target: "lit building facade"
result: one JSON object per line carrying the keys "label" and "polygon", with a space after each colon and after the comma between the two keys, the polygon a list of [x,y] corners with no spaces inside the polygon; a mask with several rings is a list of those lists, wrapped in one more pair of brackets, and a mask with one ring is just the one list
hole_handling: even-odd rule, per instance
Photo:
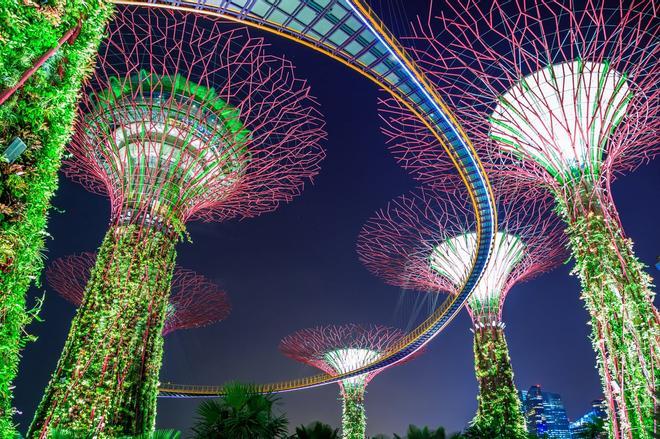
{"label": "lit building facade", "polygon": [[[581,436],[586,430],[587,425],[594,422],[598,419],[605,421],[607,420],[607,404],[604,399],[598,399],[593,401],[592,402],[592,409],[590,410],[580,418],[574,422],[571,423],[569,428],[572,437],[577,438]],[[603,431],[602,437],[607,437],[607,433]]]}
{"label": "lit building facade", "polygon": [[525,417],[528,432],[534,433],[540,437],[545,437],[555,439],[571,439],[571,433],[569,427],[569,423],[563,403],[559,394],[542,391],[540,385],[534,385],[527,391],[520,391],[520,396]]}

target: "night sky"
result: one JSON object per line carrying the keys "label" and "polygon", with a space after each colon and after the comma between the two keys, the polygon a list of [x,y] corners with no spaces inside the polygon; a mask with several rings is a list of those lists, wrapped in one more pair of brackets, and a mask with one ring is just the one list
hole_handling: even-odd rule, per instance
{"label": "night sky", "polygon": [[[175,332],[167,336],[161,381],[202,384],[220,384],[230,380],[260,383],[316,374],[316,370],[287,359],[276,350],[281,338],[299,329],[320,324],[375,323],[407,328],[412,307],[420,297],[386,285],[372,275],[358,262],[354,245],[362,224],[389,200],[418,186],[386,151],[376,110],[377,86],[355,72],[315,52],[279,38],[266,34],[273,54],[285,55],[296,63],[298,77],[307,78],[327,120],[327,155],[320,174],[295,201],[257,219],[219,223],[191,223],[187,226],[193,242],[179,245],[178,264],[207,276],[227,290],[233,305],[232,315],[224,322],[205,328]],[[570,419],[580,417],[601,394],[594,356],[588,337],[587,314],[580,301],[578,280],[569,275],[571,264],[513,288],[503,308],[506,331],[517,385],[524,390],[535,384],[562,395]],[[369,434],[403,432],[408,424],[444,426],[450,431],[462,429],[475,413],[477,386],[473,371],[472,338],[468,313],[464,312],[428,346],[427,352],[411,363],[387,370],[370,382],[366,399]],[[61,351],[75,309],[46,286],[29,290],[30,298],[47,295],[41,317],[46,321],[32,325],[31,332],[40,338],[26,348],[16,385],[15,406],[24,413],[16,418],[23,432],[27,427]],[[63,179],[54,204],[61,212],[52,212],[46,256],[49,260],[98,248],[107,227],[109,216],[109,201]],[[636,255],[651,268],[660,249],[658,190],[660,186],[660,165],[657,161],[619,179],[612,188],[626,233],[634,240]],[[281,410],[286,411],[292,426],[317,420],[340,426],[338,387],[333,385],[281,395]],[[199,400],[160,399],[157,427],[189,430]],[[425,1],[406,2],[409,18],[422,11]],[[648,272],[657,277],[654,267]]]}

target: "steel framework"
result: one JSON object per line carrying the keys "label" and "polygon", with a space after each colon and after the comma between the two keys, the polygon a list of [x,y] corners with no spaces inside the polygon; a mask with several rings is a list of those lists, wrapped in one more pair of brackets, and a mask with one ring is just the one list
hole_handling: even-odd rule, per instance
{"label": "steel framework", "polygon": [[[411,193],[392,200],[385,208],[378,211],[363,227],[358,238],[357,251],[361,261],[370,271],[390,284],[408,290],[456,295],[463,280],[469,273],[469,263],[476,249],[475,220],[463,190],[455,189],[421,188]],[[513,195],[505,190],[506,181],[496,191],[500,224],[492,257],[484,272],[484,276],[468,301],[468,307],[475,324],[492,322],[496,325],[501,322],[502,305],[510,289],[517,283],[529,279],[553,268],[561,262],[566,253],[561,219],[551,211],[552,205],[547,198],[539,201]]]}

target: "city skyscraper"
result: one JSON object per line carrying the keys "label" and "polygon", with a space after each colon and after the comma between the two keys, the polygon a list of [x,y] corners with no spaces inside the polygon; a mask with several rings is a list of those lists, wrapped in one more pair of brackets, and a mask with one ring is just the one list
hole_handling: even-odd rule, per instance
{"label": "city skyscraper", "polygon": [[[592,409],[574,422],[570,423],[569,429],[572,437],[579,437],[580,434],[585,432],[587,425],[594,422],[598,419],[607,420],[607,405],[605,400],[603,398],[592,401]],[[607,437],[607,433],[605,431],[603,437]]]}
{"label": "city skyscraper", "polygon": [[555,393],[541,391],[541,385],[532,385],[528,391],[519,391],[528,432],[534,433],[541,437],[545,437],[555,439],[571,439],[571,435],[568,418],[560,395]]}

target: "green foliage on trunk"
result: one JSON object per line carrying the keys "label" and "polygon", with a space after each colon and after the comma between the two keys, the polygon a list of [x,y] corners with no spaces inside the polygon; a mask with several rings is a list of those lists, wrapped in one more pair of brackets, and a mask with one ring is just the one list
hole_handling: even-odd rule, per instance
{"label": "green foliage on trunk", "polygon": [[42,250],[47,233],[45,229],[50,201],[57,187],[57,175],[64,146],[69,138],[76,108],[77,98],[84,76],[89,72],[106,23],[110,17],[112,8],[107,0],[52,0],[42,7],[32,0],[6,0],[0,9],[0,90],[6,90],[16,85],[20,77],[46,52],[56,46],[60,37],[80,23],[80,32],[70,44],[66,44],[0,107],[0,152],[18,135],[25,143],[28,149],[12,164],[0,160],[0,437],[12,437],[16,435],[13,420],[11,384],[17,372],[20,350],[30,338],[24,334],[24,328],[36,314],[27,310],[25,294],[30,284],[38,278],[43,266]]}
{"label": "green foliage on trunk", "polygon": [[342,401],[343,405],[342,416],[342,439],[364,439],[366,432],[366,416],[364,402],[364,395],[365,391],[362,383],[355,384],[351,383],[344,383],[343,388]]}
{"label": "green foliage on trunk", "polygon": [[514,439],[522,439],[527,437],[524,418],[521,409],[521,405],[513,378],[513,372],[503,328],[499,326],[482,326],[474,331],[475,374],[479,385],[478,406],[477,414],[473,421],[472,425],[492,432],[500,437]]}
{"label": "green foliage on trunk", "polygon": [[158,374],[161,366],[163,341],[162,334],[176,254],[174,247],[177,239],[153,229],[140,230],[136,225],[112,227],[108,232],[98,253],[96,264],[91,273],[83,301],[74,319],[56,370],[47,388],[30,429],[30,436],[37,436],[41,431],[56,428],[78,431],[98,431],[101,438],[150,433],[155,425],[156,399],[158,391]]}
{"label": "green foliage on trunk", "polygon": [[[651,278],[634,254],[631,240],[624,237],[613,207],[600,205],[600,198],[585,197],[569,207],[560,201],[559,210],[568,224],[567,231],[575,263],[573,274],[579,277],[582,289],[581,296],[591,317],[592,343],[597,356],[597,362],[606,399],[614,399],[617,409],[610,416],[615,418],[619,426],[609,425],[610,432],[616,428],[621,436],[644,439],[653,437],[654,410],[653,383],[660,382],[660,349],[658,345],[660,334],[657,312],[653,305],[654,294],[651,288]],[[578,216],[569,212],[582,212]]]}
{"label": "green foliage on trunk", "polygon": [[[117,437],[114,439],[181,439],[181,433],[174,430],[156,430],[156,431],[135,436],[123,436]],[[66,430],[52,429],[49,433],[47,439],[95,439],[95,432],[81,432]]]}

